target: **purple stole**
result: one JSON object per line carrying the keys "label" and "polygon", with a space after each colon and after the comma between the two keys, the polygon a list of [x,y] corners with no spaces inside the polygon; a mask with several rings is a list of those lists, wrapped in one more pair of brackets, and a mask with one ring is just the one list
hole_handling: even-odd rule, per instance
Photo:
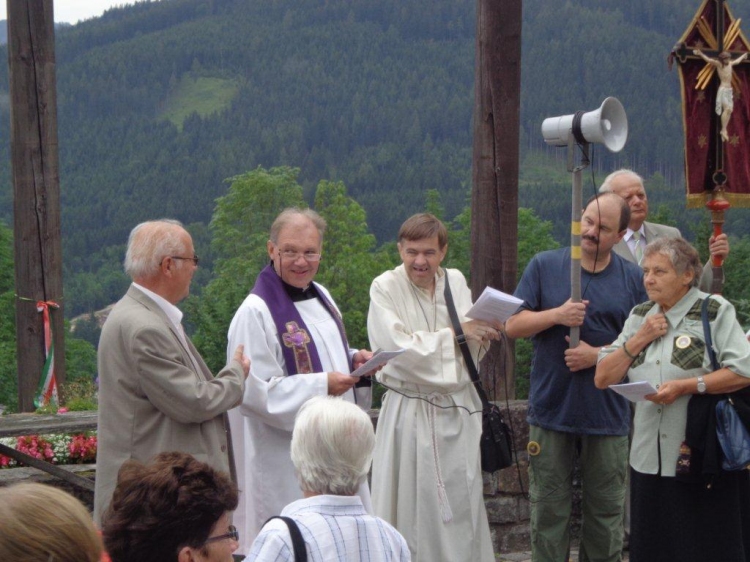
{"label": "purple stole", "polygon": [[[324,371],[314,342],[310,336],[307,328],[294,303],[288,295],[280,277],[275,271],[271,263],[259,273],[251,293],[260,297],[266,304],[274,321],[286,364],[288,375],[302,374]],[[341,337],[343,347],[348,357],[349,348],[341,316],[333,305],[316,285],[315,290],[317,297],[329,312],[337,324]]]}

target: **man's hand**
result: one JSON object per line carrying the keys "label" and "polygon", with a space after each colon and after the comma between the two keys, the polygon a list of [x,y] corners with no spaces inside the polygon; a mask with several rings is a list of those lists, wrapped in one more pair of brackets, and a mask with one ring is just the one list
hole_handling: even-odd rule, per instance
{"label": "man's hand", "polygon": [[581,326],[584,320],[586,307],[589,303],[588,299],[580,302],[573,302],[569,299],[555,310],[555,324],[571,327]]}
{"label": "man's hand", "polygon": [[493,340],[499,340],[502,329],[502,324],[498,322],[492,323],[480,320],[471,320],[460,324],[461,328],[467,341],[475,341],[481,344]]}
{"label": "man's hand", "polygon": [[[372,358],[374,352],[364,349],[360,349],[353,355],[352,362],[353,370],[357,369],[363,365]],[[365,374],[362,376],[371,376],[373,372],[380,369],[376,369]]]}
{"label": "man's hand", "polygon": [[[595,366],[598,358],[599,347],[593,347],[581,340],[576,348],[569,348],[565,350],[565,363],[572,373]],[[566,342],[570,342],[569,336],[565,336]]]}
{"label": "man's hand", "polygon": [[343,394],[348,390],[354,386],[359,379],[359,377],[353,377],[349,375],[334,371],[328,373],[328,394],[334,396],[339,396]]}
{"label": "man's hand", "polygon": [[251,361],[248,357],[244,355],[244,345],[239,345],[234,353],[233,359],[237,361],[241,364],[244,373],[244,377],[247,378],[248,377],[251,363]]}
{"label": "man's hand", "polygon": [[711,236],[709,239],[709,251],[711,256],[721,257],[723,260],[729,255],[729,245],[728,238],[726,233],[723,233],[717,236]]}

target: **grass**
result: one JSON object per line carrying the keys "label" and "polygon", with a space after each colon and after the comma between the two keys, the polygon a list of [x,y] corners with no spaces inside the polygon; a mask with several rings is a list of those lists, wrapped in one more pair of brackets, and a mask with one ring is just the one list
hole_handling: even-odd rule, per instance
{"label": "grass", "polygon": [[187,117],[194,113],[202,117],[207,117],[228,107],[240,88],[233,80],[228,79],[196,76],[191,73],[186,73],[173,90],[168,99],[162,117],[172,122],[181,132],[184,121]]}

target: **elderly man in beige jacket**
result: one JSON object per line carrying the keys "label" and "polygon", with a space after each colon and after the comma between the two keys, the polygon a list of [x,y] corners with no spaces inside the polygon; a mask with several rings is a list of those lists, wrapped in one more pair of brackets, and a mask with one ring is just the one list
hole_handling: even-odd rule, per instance
{"label": "elderly man in beige jacket", "polygon": [[234,464],[225,412],[241,402],[250,364],[240,345],[227,366],[215,378],[181,327],[182,313],[175,305],[189,294],[190,283],[198,263],[191,237],[178,221],[160,220],[141,223],[130,234],[125,261],[125,271],[134,280],[127,293],[114,307],[103,327],[98,353],[99,391],[98,449],[95,494],[95,520],[99,522],[111,499],[120,466],[129,458],[145,462],[158,453],[173,450],[192,454],[195,458],[234,476]]}

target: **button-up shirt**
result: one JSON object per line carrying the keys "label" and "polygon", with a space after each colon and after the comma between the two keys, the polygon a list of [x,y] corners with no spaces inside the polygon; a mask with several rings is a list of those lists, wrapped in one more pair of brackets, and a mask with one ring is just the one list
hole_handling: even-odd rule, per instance
{"label": "button-up shirt", "polygon": [[[407,543],[397,530],[384,520],[368,514],[358,496],[319,495],[293,502],[282,510],[281,515],[290,517],[297,523],[305,543],[309,562],[409,562],[411,558]],[[287,525],[281,519],[273,519],[267,523],[253,543],[248,559],[249,562],[291,562],[295,559]]]}
{"label": "button-up shirt", "polygon": [[[668,333],[652,342],[635,358],[628,371],[629,382],[648,381],[658,390],[661,384],[671,380],[692,378],[714,372],[706,350],[701,313],[701,303],[708,295],[692,287],[665,315],[668,325]],[[637,401],[634,422],[634,431],[629,463],[637,472],[674,477],[681,444],[685,438],[688,403],[691,395],[682,395],[670,405],[656,404],[650,401]],[[734,307],[719,295],[713,295],[709,313],[711,335],[719,364],[742,376],[750,377],[750,345],[736,319]],[[636,333],[648,316],[663,312],[659,304],[649,301],[634,308],[626,322],[622,332],[614,343],[600,351],[599,360],[619,348]]]}

